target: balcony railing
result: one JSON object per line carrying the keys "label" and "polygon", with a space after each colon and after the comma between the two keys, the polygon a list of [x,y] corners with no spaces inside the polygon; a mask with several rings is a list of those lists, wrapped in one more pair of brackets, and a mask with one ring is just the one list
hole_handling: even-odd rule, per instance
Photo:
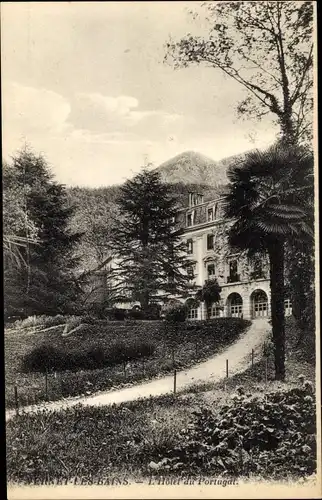
{"label": "balcony railing", "polygon": [[240,275],[238,274],[234,275],[227,276],[227,283],[233,283],[240,282]]}

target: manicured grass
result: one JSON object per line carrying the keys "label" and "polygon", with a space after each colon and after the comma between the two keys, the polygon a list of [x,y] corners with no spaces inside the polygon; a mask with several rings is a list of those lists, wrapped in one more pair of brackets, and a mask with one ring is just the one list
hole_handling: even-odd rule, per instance
{"label": "manicured grass", "polygon": [[[14,406],[14,385],[18,388],[19,405],[33,404],[47,399],[55,400],[70,396],[89,394],[102,390],[119,387],[125,384],[130,384],[171,372],[174,368],[178,369],[188,367],[216,353],[234,341],[250,323],[239,319],[229,318],[209,321],[184,322],[176,331],[165,328],[165,321],[130,321],[120,322],[98,321],[86,324],[79,330],[67,336],[62,336],[63,329],[61,326],[42,333],[30,332],[23,322],[6,331],[5,338],[6,392],[6,404],[8,408]],[[95,364],[91,363],[92,369],[78,369],[75,365],[64,371],[49,372],[47,378],[47,394],[46,391],[45,374],[40,372],[22,372],[23,362],[26,355],[35,349],[45,345],[65,353],[65,358],[75,361],[75,354],[83,354],[98,349],[107,354],[105,359],[109,360],[108,354],[116,343],[127,346],[148,343],[153,346],[153,354],[130,362],[113,365],[109,364],[95,368]],[[28,327],[37,325],[48,326],[34,318],[32,321],[27,321]]]}

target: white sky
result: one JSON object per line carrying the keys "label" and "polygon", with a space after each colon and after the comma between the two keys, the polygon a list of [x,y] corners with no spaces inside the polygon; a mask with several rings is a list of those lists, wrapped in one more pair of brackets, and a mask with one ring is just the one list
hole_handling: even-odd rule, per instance
{"label": "white sky", "polygon": [[216,160],[256,147],[262,147],[274,141],[276,130],[269,120],[261,124],[236,120],[235,108],[243,93],[238,84],[224,78],[220,72],[211,68],[195,67],[176,71],[163,63],[164,45],[170,34],[175,38],[197,29],[202,31],[204,27],[195,25],[187,16],[187,2],[62,2],[34,3],[2,2],[2,59],[3,153],[5,159],[27,141],[37,152],[44,153],[59,181],[69,185],[97,186],[118,183],[137,172],[143,164],[145,154],[156,165],[183,151],[195,150]]}

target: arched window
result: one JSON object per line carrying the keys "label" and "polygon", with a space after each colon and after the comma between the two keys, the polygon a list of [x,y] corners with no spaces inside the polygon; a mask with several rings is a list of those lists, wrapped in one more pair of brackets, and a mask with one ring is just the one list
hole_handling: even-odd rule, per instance
{"label": "arched window", "polygon": [[264,317],[268,316],[269,305],[268,300],[267,294],[262,290],[256,290],[252,293],[251,297],[252,311],[252,316],[253,318],[260,317]]}
{"label": "arched window", "polygon": [[233,293],[228,296],[227,302],[228,304],[228,313],[230,317],[242,317],[243,313],[243,301],[241,296],[237,293]]}
{"label": "arched window", "polygon": [[213,279],[215,275],[215,264],[212,262],[207,265],[207,269],[208,279]]}

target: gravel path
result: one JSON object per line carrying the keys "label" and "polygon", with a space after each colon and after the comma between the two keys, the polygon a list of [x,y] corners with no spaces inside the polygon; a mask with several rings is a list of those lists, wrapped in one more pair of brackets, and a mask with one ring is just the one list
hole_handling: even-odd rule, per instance
{"label": "gravel path", "polygon": [[[242,372],[250,365],[252,348],[254,351],[254,359],[256,360],[260,354],[260,350],[270,331],[270,326],[266,318],[259,318],[254,321],[246,332],[233,344],[221,353],[216,355],[204,362],[200,363],[189,369],[177,372],[177,391],[183,390],[192,385],[208,382],[216,382],[222,379],[226,376],[226,359],[229,359],[229,376]],[[173,392],[174,380],[172,374],[161,378],[129,387],[117,390],[113,390],[86,397],[75,397],[62,400],[24,407],[23,412],[33,412],[45,408],[53,410],[57,409],[61,409],[81,404],[85,406],[98,406],[115,404],[153,396],[158,396]],[[6,422],[16,413],[13,409],[6,412]]]}

